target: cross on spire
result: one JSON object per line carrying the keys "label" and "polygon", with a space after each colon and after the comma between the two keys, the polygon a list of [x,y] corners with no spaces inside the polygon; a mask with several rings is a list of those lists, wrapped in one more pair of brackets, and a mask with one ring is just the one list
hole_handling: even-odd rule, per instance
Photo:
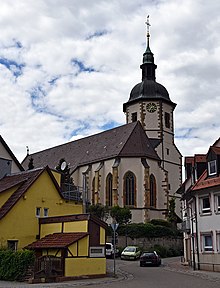
{"label": "cross on spire", "polygon": [[147,37],[149,34],[149,26],[151,26],[149,22],[149,14],[147,17],[147,21],[145,23],[147,26]]}

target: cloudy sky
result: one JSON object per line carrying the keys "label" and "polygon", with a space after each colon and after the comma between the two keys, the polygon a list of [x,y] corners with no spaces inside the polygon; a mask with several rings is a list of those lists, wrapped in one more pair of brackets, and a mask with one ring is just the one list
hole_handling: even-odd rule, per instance
{"label": "cloudy sky", "polygon": [[134,85],[141,81],[141,71],[139,67],[146,47],[146,16],[150,14],[151,30],[150,47],[155,56],[157,82],[163,84],[169,92],[171,100],[177,104],[175,111],[175,121],[176,143],[183,156],[197,153],[206,153],[208,149],[220,135],[220,24],[220,0],[161,0],[55,0],[0,0],[0,133],[19,160],[24,160],[27,145],[31,153],[72,140],[99,132],[126,123],[122,107],[124,102],[128,101],[130,92]]}

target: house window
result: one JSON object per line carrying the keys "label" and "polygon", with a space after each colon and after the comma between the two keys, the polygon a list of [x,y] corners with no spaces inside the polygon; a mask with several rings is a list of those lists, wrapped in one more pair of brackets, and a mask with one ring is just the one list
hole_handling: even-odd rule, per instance
{"label": "house window", "polygon": [[220,253],[220,231],[217,231],[216,234],[216,240],[217,248],[217,252]]}
{"label": "house window", "polygon": [[216,160],[211,160],[213,161],[208,162],[208,173],[209,175],[213,175],[217,173]]}
{"label": "house window", "polygon": [[208,196],[207,197],[201,198],[201,213],[203,214],[210,213],[211,211],[210,200]]}
{"label": "house window", "polygon": [[112,191],[112,175],[113,174],[109,173],[106,178],[106,205],[111,207],[112,205],[112,196],[113,198]]}
{"label": "house window", "polygon": [[41,215],[41,208],[40,207],[36,207],[36,217],[40,217]]}
{"label": "house window", "polygon": [[126,173],[124,177],[124,205],[131,206],[135,206],[135,196],[136,182],[136,178],[134,174],[130,171]]}
{"label": "house window", "polygon": [[94,206],[95,202],[95,176],[92,181],[92,203]]}
{"label": "house window", "polygon": [[220,195],[215,195],[214,199],[215,203],[215,211],[216,213],[220,213]]}
{"label": "house window", "polygon": [[8,248],[9,249],[13,251],[17,251],[18,244],[18,240],[7,240],[7,244]]}
{"label": "house window", "polygon": [[48,217],[49,213],[49,208],[44,208],[44,217]]}
{"label": "house window", "polygon": [[171,154],[169,153],[170,151],[167,147],[166,149],[167,155]]}
{"label": "house window", "polygon": [[156,180],[153,174],[151,174],[150,177],[150,206],[152,207],[156,207]]}
{"label": "house window", "polygon": [[170,114],[166,112],[165,113],[165,126],[166,128],[170,128]]}
{"label": "house window", "polygon": [[203,244],[203,249],[206,253],[207,252],[213,251],[213,244],[212,235],[211,233],[209,234],[202,235],[203,239],[202,238]]}
{"label": "house window", "polygon": [[132,122],[136,122],[137,120],[137,112],[133,113],[132,114]]}

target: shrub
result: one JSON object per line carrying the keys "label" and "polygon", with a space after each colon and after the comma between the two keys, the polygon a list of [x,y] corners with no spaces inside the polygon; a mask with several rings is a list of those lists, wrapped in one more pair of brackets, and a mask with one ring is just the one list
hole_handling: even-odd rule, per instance
{"label": "shrub", "polygon": [[156,225],[163,226],[167,227],[172,228],[172,224],[169,222],[165,220],[161,219],[152,219],[150,222],[151,224]]}
{"label": "shrub", "polygon": [[21,280],[22,278],[25,274],[27,270],[28,266],[32,265],[34,262],[35,257],[33,251],[26,250],[22,251],[13,252],[12,250],[5,249],[1,249],[0,252],[0,279],[3,280]]}

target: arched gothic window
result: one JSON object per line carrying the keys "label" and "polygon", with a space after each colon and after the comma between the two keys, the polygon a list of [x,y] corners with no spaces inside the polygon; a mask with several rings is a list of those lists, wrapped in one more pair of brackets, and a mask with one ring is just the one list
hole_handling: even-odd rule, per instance
{"label": "arched gothic window", "polygon": [[113,199],[112,186],[112,178],[113,178],[111,173],[109,173],[106,178],[106,205],[111,207],[113,203]]}
{"label": "arched gothic window", "polygon": [[95,176],[92,181],[92,200],[91,198],[92,202],[93,206],[95,203]]}
{"label": "arched gothic window", "polygon": [[124,205],[127,206],[136,206],[136,178],[134,174],[130,171],[129,171],[125,174],[124,179]]}
{"label": "arched gothic window", "polygon": [[156,180],[153,174],[151,174],[150,177],[150,206],[152,207],[156,207]]}

